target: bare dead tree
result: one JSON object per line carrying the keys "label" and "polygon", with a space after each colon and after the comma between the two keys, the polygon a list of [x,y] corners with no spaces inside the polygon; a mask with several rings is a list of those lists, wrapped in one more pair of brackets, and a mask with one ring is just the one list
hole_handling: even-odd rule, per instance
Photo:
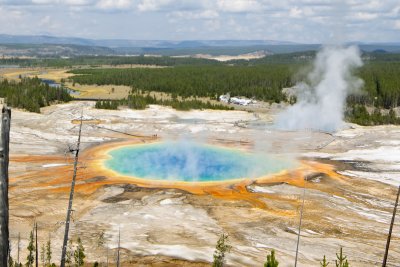
{"label": "bare dead tree", "polygon": [[0,266],[8,266],[9,250],[9,207],[8,192],[9,180],[8,176],[9,154],[9,139],[10,131],[11,113],[11,109],[3,106],[1,120],[0,164]]}
{"label": "bare dead tree", "polygon": [[389,230],[386,246],[382,267],[386,267],[388,255],[390,244],[393,227],[397,210],[398,203],[400,194],[400,187],[399,185],[397,196],[394,207],[393,212],[393,213]]}
{"label": "bare dead tree", "polygon": [[65,260],[67,249],[68,238],[70,223],[72,207],[74,194],[75,185],[77,172],[77,168],[79,156],[81,137],[82,128],[83,114],[81,113],[80,123],[78,137],[77,146],[75,150],[71,150],[76,153],[75,154],[74,167],[73,175],[71,185],[69,200],[66,219],[65,226],[65,230],[63,243],[62,250],[61,261],[60,265],[61,267],[65,267]]}
{"label": "bare dead tree", "polygon": [[35,259],[35,263],[36,267],[38,267],[38,226],[36,221],[35,224],[35,254],[36,252]]}
{"label": "bare dead tree", "polygon": [[9,249],[8,254],[9,252],[8,257],[8,265],[12,267],[13,262],[12,261],[11,252],[12,248],[11,241],[9,243]]}
{"label": "bare dead tree", "polygon": [[118,241],[117,256],[117,267],[120,267],[120,229],[119,227]]}
{"label": "bare dead tree", "polygon": [[107,243],[106,261],[106,267],[109,267],[109,248]]}
{"label": "bare dead tree", "polygon": [[17,252],[17,262],[19,265],[20,261],[20,233],[18,233],[18,237]]}
{"label": "bare dead tree", "polygon": [[297,243],[296,248],[295,265],[294,265],[295,267],[297,266],[298,256],[299,245],[301,232],[302,220],[303,216],[303,212],[305,196],[305,184],[306,182],[304,178],[303,194],[302,197],[302,203],[300,213],[300,217],[298,230]]}

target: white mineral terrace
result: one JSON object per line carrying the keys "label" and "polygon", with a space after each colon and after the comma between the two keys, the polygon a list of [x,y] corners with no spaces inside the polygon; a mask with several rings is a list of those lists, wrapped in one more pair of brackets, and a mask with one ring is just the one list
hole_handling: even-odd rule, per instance
{"label": "white mineral terrace", "polygon": [[[93,102],[74,102],[44,108],[41,115],[13,109],[11,132],[11,156],[10,171],[11,181],[10,214],[12,247],[15,248],[19,231],[22,238],[21,248],[27,247],[27,238],[34,218],[39,222],[39,242],[43,244],[51,233],[54,246],[54,258],[58,261],[64,228],[60,222],[64,220],[68,195],[63,191],[56,191],[57,185],[55,176],[57,168],[68,168],[70,156],[66,151],[76,142],[78,125],[71,122],[79,118],[82,110],[84,115],[82,142],[85,150],[107,142],[129,139],[140,140],[141,136],[156,136],[164,140],[181,138],[205,142],[212,142],[276,153],[290,157],[329,162],[337,167],[339,173],[347,177],[346,183],[341,183],[318,176],[310,182],[316,189],[307,189],[304,216],[304,222],[299,252],[300,266],[318,266],[324,254],[331,260],[335,259],[335,254],[342,245],[353,266],[377,266],[381,260],[395,196],[391,195],[400,181],[400,126],[363,127],[352,125],[332,135],[323,133],[275,131],[270,125],[276,113],[276,107],[264,113],[252,113],[241,111],[198,111],[180,112],[166,107],[152,106],[145,110],[96,110]],[[207,264],[211,262],[215,244],[221,232],[228,232],[233,249],[226,258],[231,266],[262,266],[267,254],[272,248],[276,250],[281,266],[293,266],[296,244],[298,200],[303,192],[302,188],[286,183],[279,183],[274,185],[257,184],[249,186],[246,190],[266,195],[259,199],[275,212],[268,211],[255,207],[243,200],[216,198],[211,195],[195,195],[179,189],[144,188],[123,184],[112,184],[101,187],[88,195],[77,193],[74,205],[74,220],[71,231],[73,237],[80,234],[86,247],[87,259],[105,261],[106,247],[110,248],[110,258],[113,262],[120,227],[123,260],[145,264],[146,257],[156,256],[171,263],[178,260],[186,260],[186,267],[195,262]],[[400,243],[399,224],[397,221],[393,235],[388,266],[396,266],[400,257]],[[98,235],[102,230],[105,234],[106,243],[102,248],[96,245]],[[29,156],[46,156],[50,160],[30,161]],[[82,175],[90,175],[90,167],[78,169]],[[296,216],[287,216],[279,211],[290,210]],[[103,177],[86,177],[100,181]],[[25,249],[19,258],[26,258]],[[64,176],[70,177],[72,173],[67,171]],[[127,136],[122,133],[128,133],[139,137]],[[42,178],[42,172],[49,175]],[[80,166],[85,167],[84,159]]]}

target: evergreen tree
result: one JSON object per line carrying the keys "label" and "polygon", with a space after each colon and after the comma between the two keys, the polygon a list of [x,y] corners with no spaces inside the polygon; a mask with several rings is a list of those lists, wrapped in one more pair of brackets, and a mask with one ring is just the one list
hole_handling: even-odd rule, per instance
{"label": "evergreen tree", "polygon": [[104,231],[101,231],[99,234],[97,242],[97,246],[100,247],[102,247],[103,246],[105,242]]}
{"label": "evergreen tree", "polygon": [[40,256],[41,261],[43,266],[46,266],[46,248],[44,242],[41,247]]}
{"label": "evergreen tree", "polygon": [[33,267],[34,259],[35,261],[34,254],[35,249],[34,242],[34,238],[33,229],[30,233],[29,243],[27,248],[28,250],[28,254],[27,258],[26,267]]}
{"label": "evergreen tree", "polygon": [[327,267],[329,264],[326,259],[326,256],[324,255],[322,262],[320,262],[321,267]]}
{"label": "evergreen tree", "polygon": [[50,236],[48,242],[47,240],[46,249],[46,261],[48,266],[52,265],[51,264],[52,252],[51,247],[51,243]]}
{"label": "evergreen tree", "polygon": [[72,240],[70,238],[68,245],[68,249],[66,253],[66,258],[65,262],[67,267],[72,267],[73,261],[72,263],[72,258],[74,255]]}
{"label": "evergreen tree", "polygon": [[343,253],[343,249],[341,246],[339,254],[337,252],[336,254],[337,260],[335,260],[336,267],[349,267],[348,261],[347,260],[347,256],[344,256]]}
{"label": "evergreen tree", "polygon": [[11,246],[11,242],[9,242],[9,246],[8,257],[8,267],[12,267],[16,266],[17,263],[15,262],[14,261],[11,255],[12,248]]}
{"label": "evergreen tree", "polygon": [[83,243],[82,245],[81,239],[82,238],[78,237],[77,245],[76,249],[74,253],[75,265],[77,267],[83,266],[85,257]]}
{"label": "evergreen tree", "polygon": [[19,82],[13,81],[4,80],[0,82],[0,97],[5,98],[8,105],[12,107],[22,108],[32,112],[36,112],[40,113],[40,108],[48,105],[54,102],[66,102],[72,99],[67,90],[63,88],[53,88],[46,84],[43,84],[40,79],[36,78],[22,78]]}
{"label": "evergreen tree", "polygon": [[213,257],[214,259],[212,266],[215,267],[223,267],[225,263],[225,254],[230,252],[231,246],[227,244],[228,240],[228,235],[223,233],[220,236],[219,240],[217,242],[216,249],[215,249]]}
{"label": "evergreen tree", "polygon": [[8,262],[8,267],[13,267],[17,266],[17,265],[16,261],[15,263],[12,257],[10,256],[9,255]]}
{"label": "evergreen tree", "polygon": [[267,260],[264,264],[264,267],[278,267],[279,263],[275,258],[275,252],[276,251],[272,250],[270,255],[267,255]]}

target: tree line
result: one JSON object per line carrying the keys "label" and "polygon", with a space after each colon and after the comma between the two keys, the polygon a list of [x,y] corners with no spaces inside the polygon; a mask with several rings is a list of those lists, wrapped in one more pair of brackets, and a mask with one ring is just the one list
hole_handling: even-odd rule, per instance
{"label": "tree line", "polygon": [[364,81],[364,94],[356,95],[352,96],[349,100],[350,103],[365,104],[371,105],[379,108],[382,107],[388,109],[399,106],[400,104],[400,61],[395,62],[387,61],[375,62],[371,61],[368,62],[356,72]]}
{"label": "tree line", "polygon": [[283,64],[276,65],[250,66],[179,66],[170,68],[152,69],[139,68],[129,69],[84,69],[71,71],[71,73],[78,74],[72,77],[73,82],[81,84],[116,85],[125,85],[130,86],[134,89],[139,89],[143,91],[154,91],[167,93],[180,96],[184,98],[195,96],[200,97],[207,97],[215,99],[221,94],[225,94],[229,92],[233,95],[243,96],[251,98],[278,103],[287,99],[282,92],[282,88],[289,87],[294,85],[291,75],[290,66]]}
{"label": "tree line", "polygon": [[[169,54],[164,50],[149,50],[148,54],[164,54],[162,55],[146,56],[142,54],[133,56],[99,55],[81,55],[68,58],[54,57],[31,58],[9,57],[0,58],[0,65],[15,65],[23,67],[67,67],[87,65],[99,66],[100,65],[125,65],[130,64],[149,65],[166,66],[189,65],[238,65],[249,66],[271,64],[299,64],[307,64],[313,61],[317,52],[318,46],[311,45],[308,51],[293,52],[289,52],[291,49],[282,48],[280,52],[263,57],[249,60],[239,59],[241,60],[232,60],[225,62],[221,62],[212,59],[189,57],[175,57],[170,55],[176,54],[179,55],[186,54],[191,55],[195,54],[196,49],[172,50]],[[362,51],[362,57],[364,62],[400,62],[400,53],[368,52]],[[222,54],[235,55],[252,52],[260,50],[265,50],[265,47],[241,48],[209,48],[206,54],[220,55]]]}
{"label": "tree line", "polygon": [[382,125],[387,124],[400,125],[400,118],[396,116],[394,109],[390,109],[388,113],[384,114],[380,109],[374,108],[372,112],[369,112],[365,106],[357,104],[359,105],[353,105],[346,113],[346,117],[348,121],[361,125],[366,126]]}
{"label": "tree line", "polygon": [[[251,66],[183,66],[170,68],[154,69],[137,68],[133,69],[84,69],[70,71],[75,74],[80,74],[72,77],[73,82],[81,84],[116,85],[125,85],[145,91],[156,91],[179,95],[183,97],[198,96],[214,98],[219,95],[229,92],[233,95],[238,95],[255,98],[259,100],[279,102],[286,100],[281,88],[294,86],[296,82],[305,79],[303,77],[296,75],[303,65],[270,64]],[[397,107],[400,103],[400,62],[375,62],[371,61],[354,73],[364,80],[363,91],[349,96],[348,103],[370,105],[380,108],[386,108]]]}
{"label": "tree line", "polygon": [[165,106],[169,106],[177,110],[187,111],[193,109],[208,109],[229,110],[233,110],[233,108],[225,105],[219,104],[214,104],[209,101],[205,102],[197,99],[190,99],[180,100],[176,98],[168,99],[159,99],[149,94],[143,95],[132,93],[127,98],[122,100],[96,101],[95,108],[102,109],[106,109],[115,110],[122,106],[126,106],[132,109],[144,109],[148,107],[148,105],[153,104],[161,105]]}
{"label": "tree line", "polygon": [[11,58],[0,58],[0,65],[15,65],[23,67],[58,67],[56,68],[69,67],[83,65],[92,66],[94,67],[104,65],[110,65],[114,66],[121,65],[144,65],[167,66],[190,65],[218,65],[223,64],[215,60],[199,58],[185,57],[154,56],[148,56],[140,55],[138,56],[80,56],[68,58],[39,58],[35,59]]}
{"label": "tree line", "polygon": [[40,79],[36,78],[23,78],[19,81],[12,81],[4,80],[0,82],[0,97],[5,98],[7,105],[16,108],[21,108],[31,112],[35,112],[40,113],[40,108],[44,107],[56,102],[67,102],[73,99],[72,98],[66,89],[62,88],[51,87],[47,84],[42,83]]}

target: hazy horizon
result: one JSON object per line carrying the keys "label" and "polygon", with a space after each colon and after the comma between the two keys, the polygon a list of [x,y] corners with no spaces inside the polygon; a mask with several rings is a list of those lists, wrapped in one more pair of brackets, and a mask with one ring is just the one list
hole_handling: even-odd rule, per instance
{"label": "hazy horizon", "polygon": [[[271,42],[284,43],[296,45],[319,45],[330,44],[328,43],[315,43],[297,42],[285,40],[275,39],[232,39],[234,38],[228,39],[194,39],[196,38],[190,39],[142,39],[120,38],[91,38],[68,35],[62,36],[64,35],[42,34],[16,34],[0,33],[0,37],[1,36],[7,35],[15,37],[37,37],[62,38],[69,38],[84,39],[98,41],[109,41],[113,40],[134,41],[164,41],[174,43],[172,42],[180,43],[178,42],[205,41],[214,41],[221,42],[226,41],[239,42],[243,41],[244,42]],[[399,40],[387,41],[381,41],[383,42],[368,40],[363,41],[355,40],[351,41],[347,41],[343,44],[349,44],[358,43],[367,45],[370,44],[393,44],[400,45],[400,38]]]}

